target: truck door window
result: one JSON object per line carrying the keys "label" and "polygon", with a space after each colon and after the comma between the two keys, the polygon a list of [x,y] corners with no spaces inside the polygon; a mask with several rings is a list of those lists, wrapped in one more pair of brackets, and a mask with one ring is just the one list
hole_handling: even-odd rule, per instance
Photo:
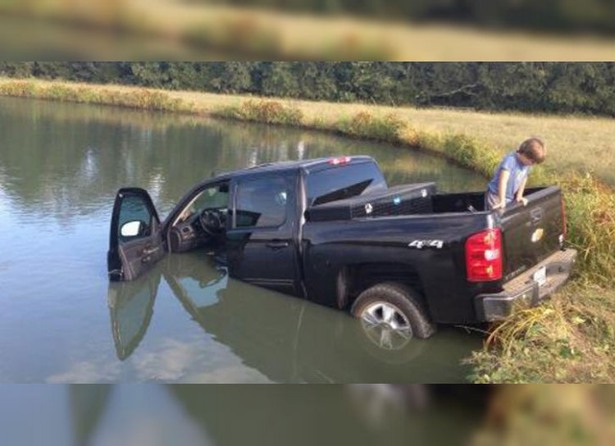
{"label": "truck door window", "polygon": [[[123,200],[119,215],[119,231],[118,236],[120,242],[124,242],[151,235],[152,229],[153,217],[142,198],[140,196],[132,195],[128,195]],[[129,222],[139,223],[134,226],[136,229],[135,234],[129,234],[121,229]]]}
{"label": "truck door window", "polygon": [[286,212],[289,193],[286,179],[280,177],[274,178],[269,177],[239,183],[237,191],[236,204],[236,220],[235,227],[274,227],[282,225],[286,219]]}

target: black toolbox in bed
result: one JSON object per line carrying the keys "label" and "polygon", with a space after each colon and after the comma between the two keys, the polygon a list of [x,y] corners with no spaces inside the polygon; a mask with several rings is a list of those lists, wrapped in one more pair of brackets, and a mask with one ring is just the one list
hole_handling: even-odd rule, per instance
{"label": "black toolbox in bed", "polygon": [[308,209],[307,214],[308,221],[317,221],[348,220],[355,218],[377,217],[429,213],[432,209],[432,203],[431,196],[436,193],[436,186],[434,182],[403,185],[389,188],[387,190],[336,201],[314,206]]}

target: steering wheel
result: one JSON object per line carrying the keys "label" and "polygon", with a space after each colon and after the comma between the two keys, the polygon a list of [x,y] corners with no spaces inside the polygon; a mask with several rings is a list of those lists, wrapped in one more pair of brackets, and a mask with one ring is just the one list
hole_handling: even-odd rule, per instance
{"label": "steering wheel", "polygon": [[214,208],[207,208],[200,212],[199,221],[201,226],[203,230],[207,235],[214,236],[220,235],[223,231],[225,226],[223,216],[219,210]]}

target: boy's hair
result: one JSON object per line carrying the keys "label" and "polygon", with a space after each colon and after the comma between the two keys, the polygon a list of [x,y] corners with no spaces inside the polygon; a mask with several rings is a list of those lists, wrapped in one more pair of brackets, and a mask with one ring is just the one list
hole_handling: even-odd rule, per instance
{"label": "boy's hair", "polygon": [[524,155],[535,163],[539,164],[545,161],[546,155],[546,145],[542,139],[537,137],[531,137],[522,142],[517,150],[517,152]]}

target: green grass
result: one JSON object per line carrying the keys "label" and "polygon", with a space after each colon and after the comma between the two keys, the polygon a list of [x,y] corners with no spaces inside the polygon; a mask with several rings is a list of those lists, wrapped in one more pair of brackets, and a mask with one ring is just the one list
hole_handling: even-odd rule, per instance
{"label": "green grass", "polygon": [[57,83],[43,83],[33,80],[18,80],[0,83],[0,95],[57,100],[73,102],[112,105],[149,110],[176,111],[187,111],[191,109],[179,99],[170,96],[164,92],[142,88],[127,90],[121,90],[100,88],[93,88],[88,86]]}
{"label": "green grass", "polygon": [[383,116],[376,116],[366,111],[361,111],[348,117],[343,117],[336,122],[334,128],[340,133],[349,136],[365,139],[370,139],[396,143],[401,141],[401,137],[400,132],[406,127],[406,123],[395,114],[390,113]]}
{"label": "green grass", "polygon": [[239,120],[265,123],[270,124],[276,124],[296,126],[301,126],[303,119],[303,113],[298,109],[280,102],[271,100],[248,100],[239,105],[230,105],[218,108],[212,114],[217,117]]}
{"label": "green grass", "polygon": [[615,374],[615,363],[612,358],[615,347],[615,292],[577,279],[544,305],[520,311],[501,324],[493,327],[483,350],[474,352],[468,361],[475,367],[471,379],[477,383],[499,383],[503,382],[524,383],[530,382],[537,383],[611,383]]}
{"label": "green grass", "polygon": [[[587,170],[587,164],[580,163],[574,168],[565,165],[561,154],[550,150],[546,163],[534,169],[530,178],[530,185],[557,184],[563,189],[567,211],[568,243],[580,252],[574,281],[539,307],[519,312],[503,323],[492,327],[484,348],[467,359],[474,369],[471,380],[483,383],[514,382],[615,382],[615,337],[613,332],[615,321],[615,195],[612,187],[605,183],[604,178]],[[181,92],[170,92],[129,87],[87,85],[33,80],[14,80],[0,79],[0,95],[40,98],[189,113],[196,115],[209,115],[232,119],[323,130],[355,138],[379,140],[432,153],[475,171],[487,180],[495,169],[503,153],[502,147],[477,131],[486,116],[478,113],[443,111],[420,111],[349,104],[316,103]],[[605,142],[597,138],[596,143],[611,144],[610,122],[567,118],[557,124],[581,128],[588,134],[592,131],[591,122],[597,122],[596,131],[604,136]],[[448,125],[436,127],[422,123],[422,113],[442,119],[447,116],[446,123],[467,118],[466,132]],[[517,115],[487,116],[494,122],[529,122],[527,117]],[[615,154],[608,150],[600,155],[587,158],[593,165],[608,164]],[[554,122],[551,117],[532,117],[534,121]]]}

